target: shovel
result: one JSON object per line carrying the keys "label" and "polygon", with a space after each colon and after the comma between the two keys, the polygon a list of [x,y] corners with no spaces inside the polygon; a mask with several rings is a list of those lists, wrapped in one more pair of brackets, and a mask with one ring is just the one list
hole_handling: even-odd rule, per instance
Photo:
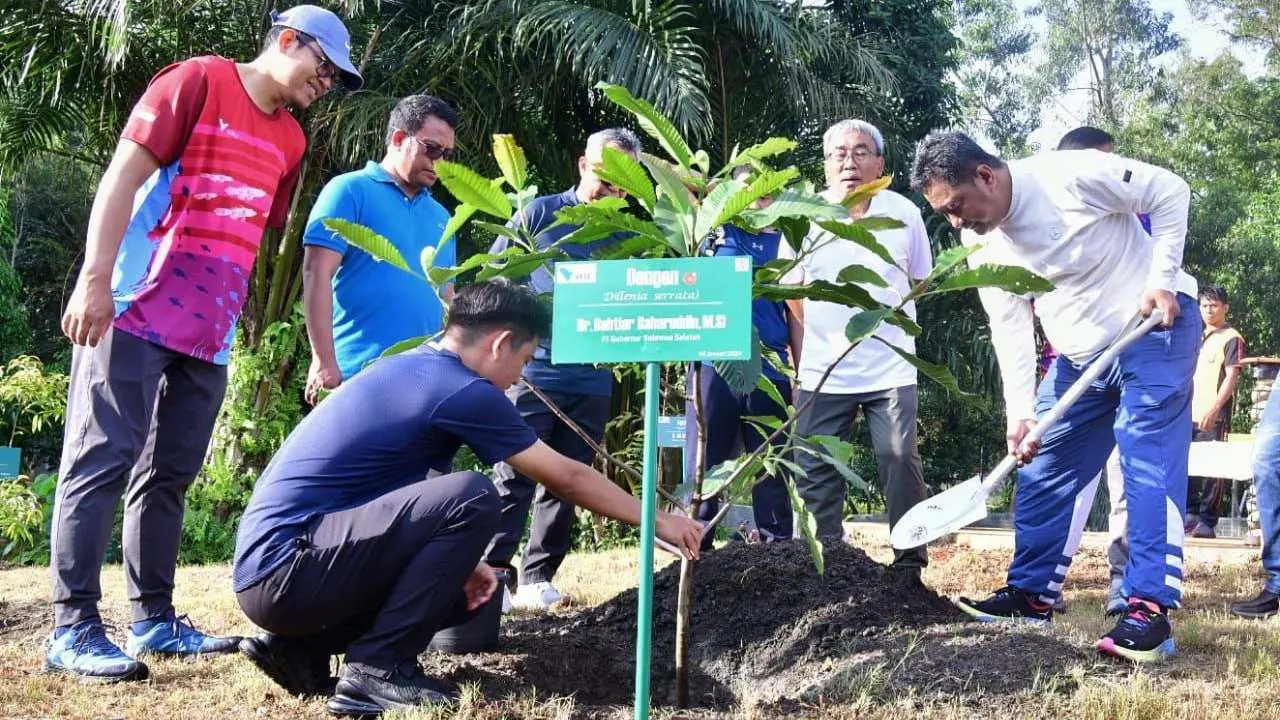
{"label": "shovel", "polygon": [[[910,549],[947,535],[986,517],[988,497],[1000,486],[1007,475],[1017,467],[1017,459],[1010,453],[985,479],[976,476],[919,503],[913,507],[898,520],[891,533],[892,546],[896,549]],[[1162,321],[1163,313],[1156,309],[1137,327],[1121,336],[1086,369],[1046,416],[1040,419],[1024,438],[1023,446],[1038,440],[1053,427],[1097,378],[1111,366],[1118,355]]]}

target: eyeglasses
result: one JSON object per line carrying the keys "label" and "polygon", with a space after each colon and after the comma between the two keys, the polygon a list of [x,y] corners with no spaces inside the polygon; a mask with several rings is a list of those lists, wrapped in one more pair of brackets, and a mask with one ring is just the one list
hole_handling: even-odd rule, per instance
{"label": "eyeglasses", "polygon": [[319,78],[325,80],[335,80],[338,76],[339,71],[335,64],[331,62],[313,39],[306,39],[299,37],[300,43],[309,50],[317,61],[316,71]]}
{"label": "eyeglasses", "polygon": [[880,154],[864,147],[858,147],[850,151],[839,149],[824,156],[826,160],[838,163],[842,163],[847,160],[852,159],[857,162],[862,162],[872,157],[878,156]]}
{"label": "eyeglasses", "polygon": [[418,153],[422,154],[434,161],[439,160],[452,161],[455,155],[455,149],[446,147],[430,141],[423,141],[414,136],[410,135],[410,139],[418,146]]}

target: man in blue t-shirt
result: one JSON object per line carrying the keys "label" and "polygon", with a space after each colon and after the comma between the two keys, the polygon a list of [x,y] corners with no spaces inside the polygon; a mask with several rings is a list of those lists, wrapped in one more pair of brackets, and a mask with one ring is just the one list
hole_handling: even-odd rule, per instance
{"label": "man in blue t-shirt", "polygon": [[[509,568],[516,576],[512,562],[532,506],[534,514],[512,605],[528,609],[545,609],[564,598],[551,581],[570,548],[574,506],[505,463],[495,467],[495,482],[502,500],[501,523],[485,558],[491,565]],[[551,248],[579,227],[571,224],[554,225],[560,209],[610,196],[621,196],[623,191],[603,181],[594,171],[601,167],[603,148],[608,146],[638,158],[642,148],[638,137],[628,129],[612,128],[592,134],[578,163],[580,180],[577,186],[562,193],[536,198],[508,224],[533,239],[539,251]],[[585,365],[552,365],[549,342],[539,346],[523,375],[596,442],[602,442],[610,410],[612,374],[607,368]],[[514,385],[506,393],[520,414],[546,444],[562,454],[589,465],[595,455],[592,449],[526,386]],[[574,260],[585,260],[622,238],[614,236],[593,242],[564,244],[558,248]],[[538,294],[551,293],[554,285],[550,266],[541,267],[531,275],[527,284]],[[500,252],[508,246],[507,238],[499,238],[491,252]]]}
{"label": "man in blue t-shirt", "polygon": [[312,354],[305,395],[314,405],[322,390],[332,390],[399,341],[439,333],[443,317],[442,303],[428,283],[357,249],[324,225],[324,220],[339,219],[368,227],[388,240],[412,266],[418,265],[424,249],[434,249],[433,266],[455,265],[455,245],[441,235],[451,215],[432,195],[431,189],[437,178],[433,162],[453,157],[457,114],[446,102],[430,95],[412,95],[401,100],[391,112],[386,135],[386,154],[380,163],[369,161],[363,169],[337,176],[323,188],[312,209],[304,234],[303,305]]}
{"label": "man in blue t-shirt", "polygon": [[[704,467],[708,469],[757,449],[768,439],[757,423],[747,420],[753,417],[773,417],[785,422],[787,407],[778,405],[764,390],[757,389],[745,394],[736,394],[710,363],[702,363],[699,384],[707,440]],[[751,494],[755,524],[761,540],[765,542],[790,539],[793,533],[792,510],[784,478],[770,475],[755,485]],[[749,256],[755,269],[777,258],[782,235],[774,228],[755,234],[731,224],[718,229],[704,246],[704,252],[716,256]],[[791,340],[785,303],[758,298],[752,304],[753,323],[762,345],[777,354],[780,362],[787,364]],[[688,477],[694,477],[699,433],[694,404],[691,397],[686,403],[686,445],[684,454]],[[786,402],[790,402],[792,394],[791,382],[767,357],[763,364],[763,373]],[[719,509],[719,500],[710,500],[699,507],[699,520],[709,521]],[[709,527],[704,536],[703,549],[710,549],[715,533]],[[763,198],[755,204],[760,210],[772,203],[772,198]],[[751,169],[744,165],[735,175],[738,179],[750,174]],[[691,393],[694,386],[691,376],[688,385]],[[781,437],[776,442],[781,446],[785,440]]]}
{"label": "man in blue t-shirt", "polygon": [[[466,443],[484,463],[505,462],[572,502],[633,525],[640,521],[639,501],[586,465],[561,455],[542,442],[501,392],[519,378],[539,339],[549,335],[550,314],[530,290],[499,280],[465,286],[455,296],[442,340],[381,360],[346,383],[298,424],[259,479],[239,525],[233,574],[238,603],[249,618],[269,633],[243,641],[240,650],[277,683],[296,695],[325,691],[331,654],[345,653],[345,662],[328,705],[333,714],[376,716],[389,709],[452,702],[457,694],[424,675],[416,660],[438,630],[467,621],[499,586],[494,570],[480,559],[499,522],[499,497],[489,478],[475,471],[450,472],[453,455]],[[692,519],[659,513],[657,535],[696,559],[702,528]]]}

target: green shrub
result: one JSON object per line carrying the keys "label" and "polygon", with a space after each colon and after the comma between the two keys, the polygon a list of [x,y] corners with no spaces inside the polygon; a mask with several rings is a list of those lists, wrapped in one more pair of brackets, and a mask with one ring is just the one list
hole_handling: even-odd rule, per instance
{"label": "green shrub", "polygon": [[48,370],[38,358],[31,356],[19,356],[0,368],[0,442],[11,445],[21,441],[26,468],[40,472],[56,467],[60,451],[69,379],[66,374]]}
{"label": "green shrub", "polygon": [[0,543],[0,561],[24,565],[43,564],[49,561],[49,531],[56,485],[56,475],[51,473],[37,476],[33,481],[26,476],[0,481]]}

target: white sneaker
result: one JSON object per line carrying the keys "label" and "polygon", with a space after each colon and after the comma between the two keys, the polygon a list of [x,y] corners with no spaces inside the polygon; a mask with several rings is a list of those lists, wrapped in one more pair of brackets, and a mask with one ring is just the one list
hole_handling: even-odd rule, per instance
{"label": "white sneaker", "polygon": [[520,609],[547,610],[553,605],[565,599],[561,592],[550,582],[539,582],[527,585],[519,585],[513,599],[513,607]]}

